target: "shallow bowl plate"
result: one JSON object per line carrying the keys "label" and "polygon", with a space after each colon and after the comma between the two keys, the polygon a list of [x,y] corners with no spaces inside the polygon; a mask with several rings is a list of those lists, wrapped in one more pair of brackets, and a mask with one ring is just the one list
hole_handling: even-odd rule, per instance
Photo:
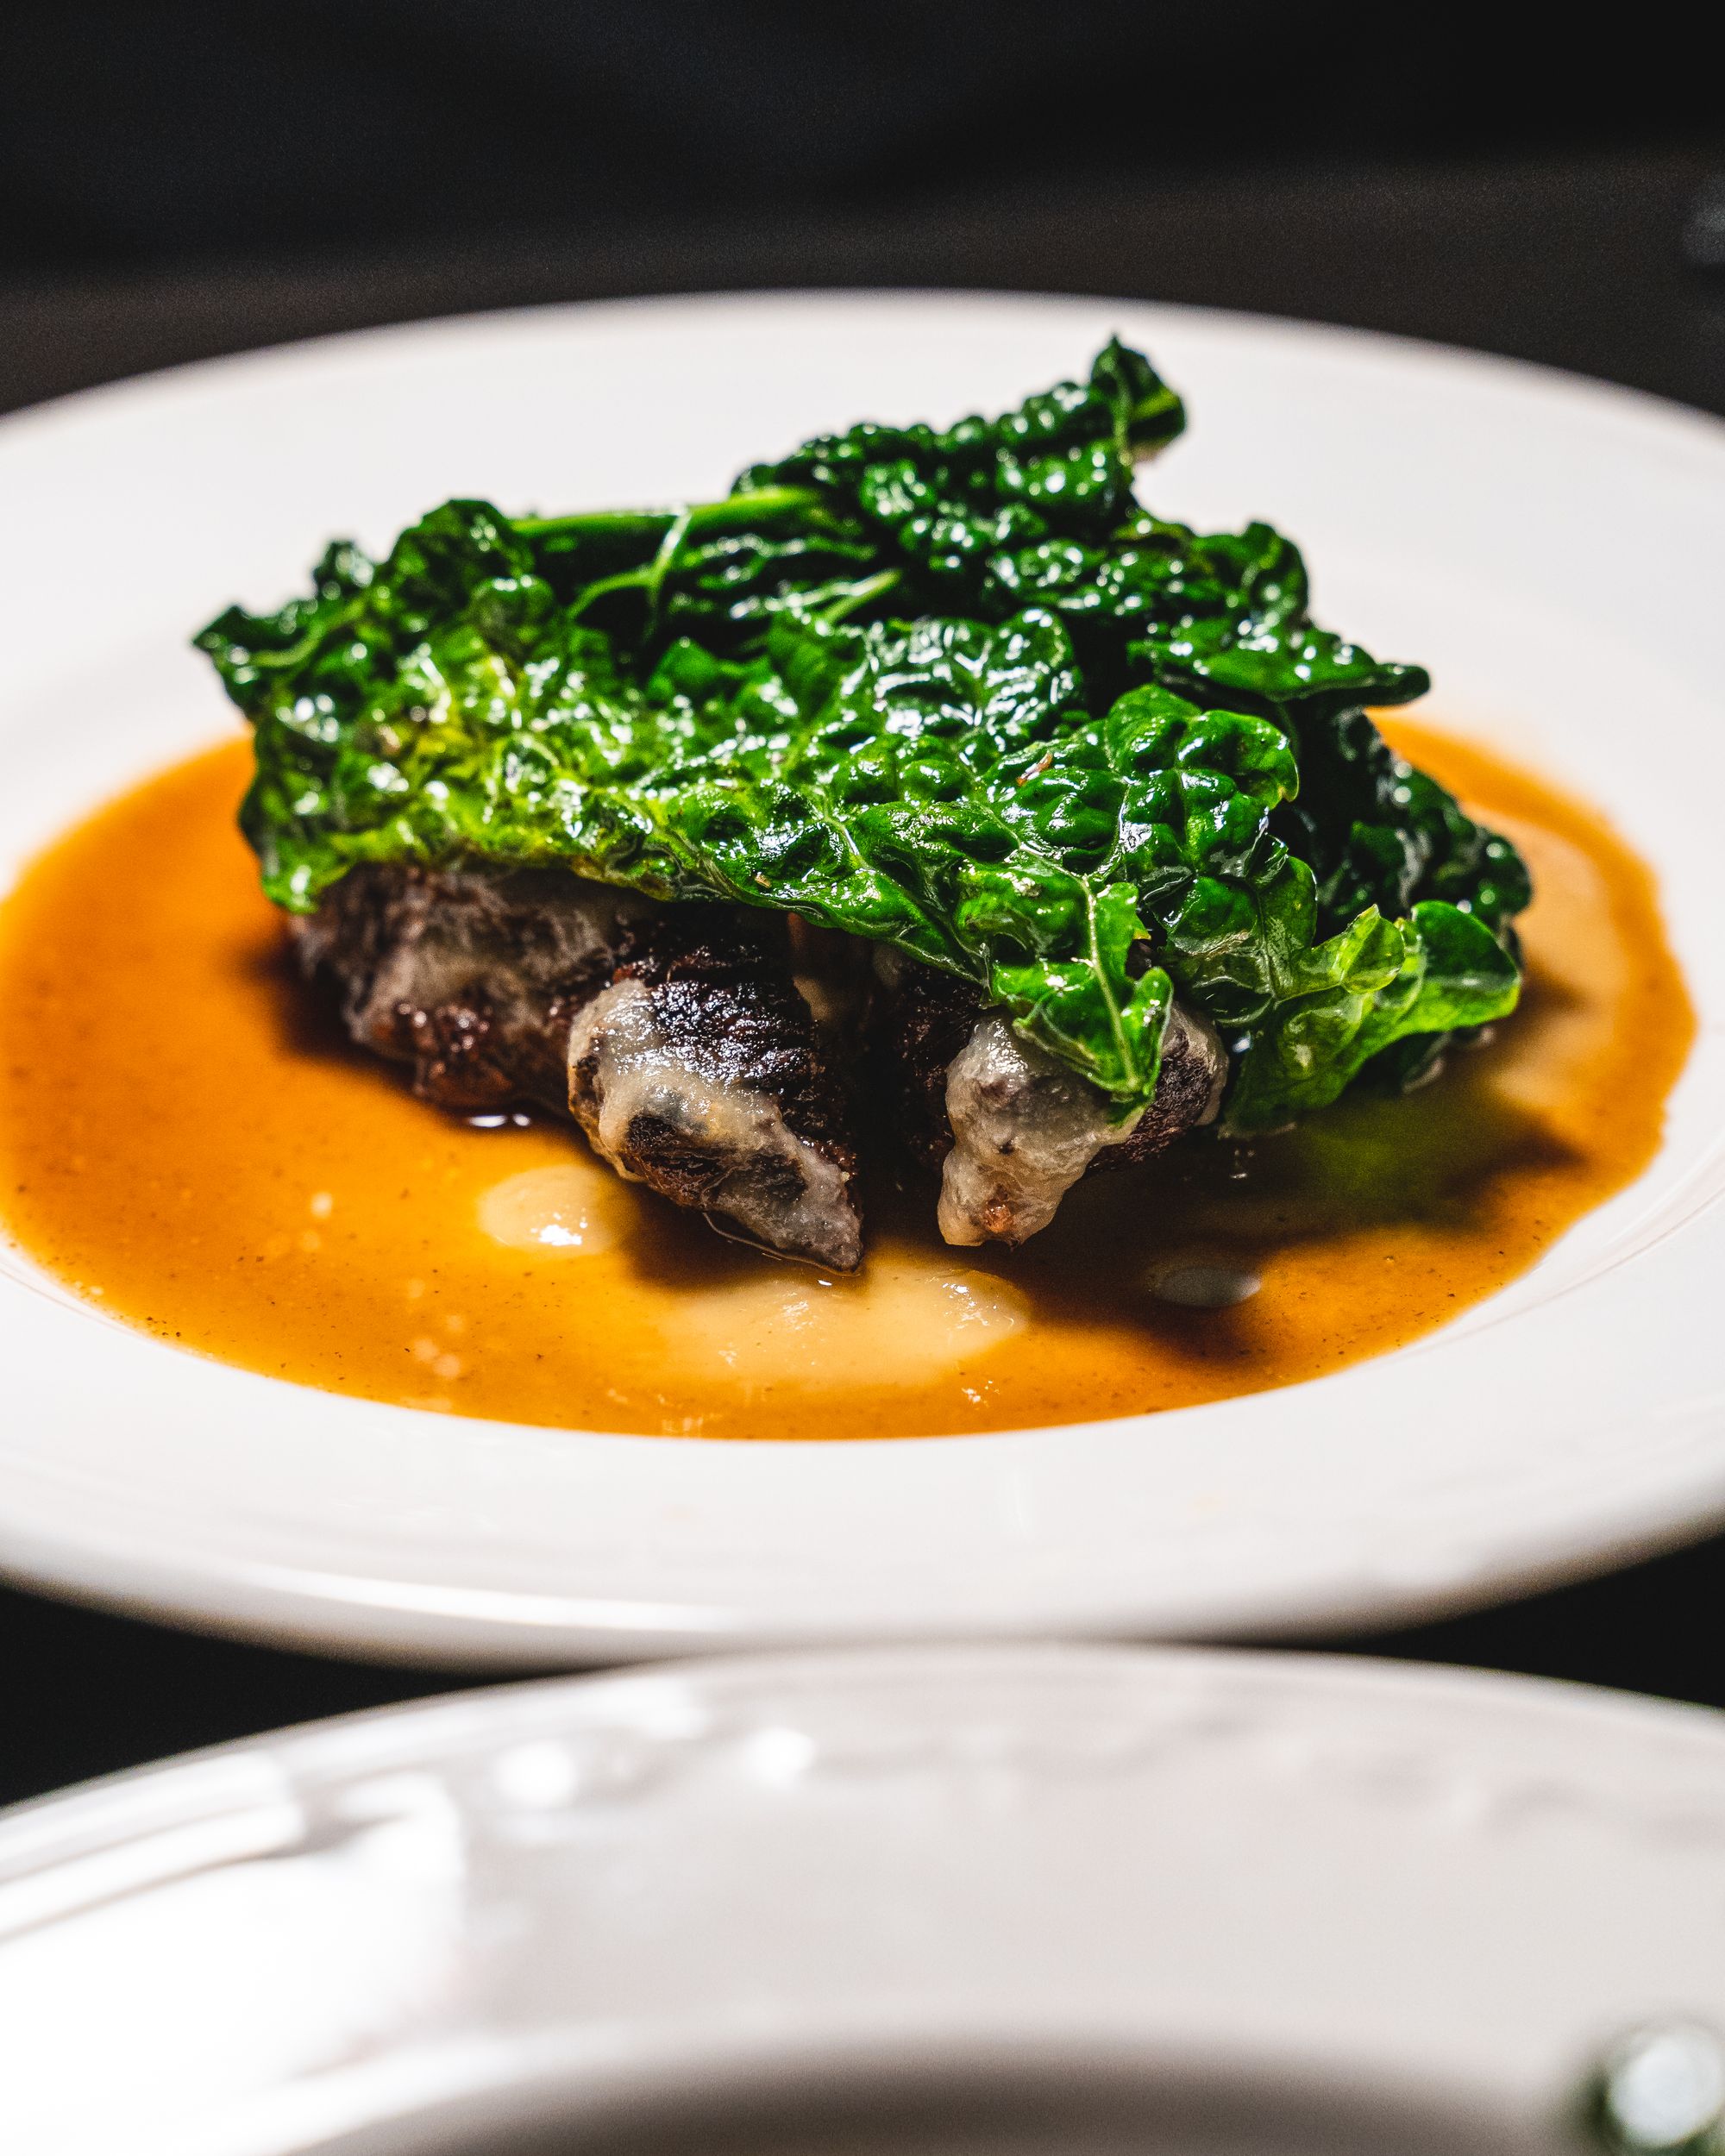
{"label": "shallow bowl plate", "polygon": [[1713,1344],[1725,1255],[1725,931],[1718,805],[1725,797],[1725,692],[1716,659],[1716,565],[1725,558],[1725,428],[1676,408],[1526,367],[1352,333],[1141,304],[988,297],[845,295],[685,300],[545,310],[372,333],[198,367],[68,400],[0,427],[0,588],[14,622],[0,699],[0,881],[81,810],[223,730],[226,707],[184,636],[223,595],[292,590],[332,530],[378,547],[430,501],[470,492],[525,505],[700,498],[753,454],[857,414],[957,416],[1071,372],[1112,331],[1149,348],[1202,417],[1162,487],[1171,511],[1215,526],[1265,513],[1298,536],[1318,567],[1320,610],[1376,647],[1430,661],[1444,714],[1601,803],[1655,868],[1703,1025],[1654,1165],[1507,1290],[1418,1345],[1317,1382],[1147,1419],[896,1444],[715,1444],[488,1425],[318,1394],[178,1353],[96,1313],[0,1250],[0,1564],[36,1583],[209,1623],[399,1656],[564,1663],[747,1641],[1048,1631],[1195,1635],[1366,1622],[1484,1600],[1696,1532],[1725,1512],[1725,1386]]}

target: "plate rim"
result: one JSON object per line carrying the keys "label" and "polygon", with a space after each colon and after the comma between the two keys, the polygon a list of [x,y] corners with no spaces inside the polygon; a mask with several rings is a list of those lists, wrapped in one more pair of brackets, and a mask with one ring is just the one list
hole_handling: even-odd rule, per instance
{"label": "plate rim", "polygon": [[340,355],[432,332],[485,333],[500,327],[530,327],[569,318],[619,319],[694,308],[715,313],[780,305],[913,309],[931,303],[982,311],[1001,305],[1067,309],[1110,306],[1195,325],[1248,325],[1312,343],[1398,352],[1412,363],[1458,364],[1469,373],[1494,374],[1575,400],[1576,409],[1628,417],[1632,411],[1659,426],[1672,423],[1692,429],[1697,443],[1725,451],[1725,417],[1668,395],[1552,363],[1414,334],[1256,310],[1112,294],[1014,288],[898,285],[883,287],[772,285],[738,290],[715,287],[580,300],[535,302],[440,313],[295,337],[172,363],[34,400],[0,415],[0,450],[18,436],[104,412],[110,403],[168,388],[191,387],[211,374],[266,370],[327,353]]}
{"label": "plate rim", "polygon": [[176,1751],[0,1805],[0,1877],[30,1876],[34,1862],[5,1871],[13,1843],[58,1825],[75,1829],[83,1810],[198,1777],[241,1758],[353,1748],[352,1767],[366,1771],[400,1754],[388,1735],[401,1726],[454,1733],[517,1711],[531,1717],[536,1706],[631,1699],[645,1689],[672,1683],[703,1688],[788,1683],[816,1695],[850,1681],[903,1672],[919,1678],[958,1671],[1040,1677],[1044,1670],[1142,1675],[1152,1682],[1208,1672],[1221,1684],[1261,1683],[1300,1700],[1309,1695],[1352,1699],[1371,1708],[1404,1694],[1421,1702],[1490,1714],[1520,1706],[1530,1715],[1653,1738],[1661,1734],[1725,1745],[1725,1708],[1588,1678],[1335,1647],[1291,1649],[1273,1643],[1042,1636],[1023,1639],[956,1637],[721,1649],[711,1655],[666,1654],[650,1661],[542,1671],[320,1715]]}

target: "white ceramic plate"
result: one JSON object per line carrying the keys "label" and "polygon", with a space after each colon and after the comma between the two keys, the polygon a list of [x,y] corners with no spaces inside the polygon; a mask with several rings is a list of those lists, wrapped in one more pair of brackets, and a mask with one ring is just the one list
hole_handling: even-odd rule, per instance
{"label": "white ceramic plate", "polygon": [[[1725,1724],[1716,1715],[1566,1686],[1360,1662],[1176,1649],[988,1646],[740,1661],[484,1692],[254,1740],[21,1809],[0,1823],[0,2147],[53,2156],[279,2156],[314,2149],[514,2151],[521,2122],[563,2115],[571,2156],[610,2122],[695,2108],[687,2150],[733,2149],[717,2127],[735,2098],[777,2088],[795,2114],[837,2081],[908,2092],[924,2074],[1006,2095],[1023,2118],[1117,2090],[1136,2131],[1025,2133],[1043,2153],[1220,2149],[1306,2156],[1525,2156],[1564,2147],[1563,2113],[1596,2052],[1649,2017],[1725,2021]],[[961,2100],[974,2132],[863,2138],[869,2151],[1022,2148]],[[808,2145],[856,2156],[850,2140],[809,2133]]]}
{"label": "white ceramic plate", "polygon": [[321,1395],[180,1355],[74,1304],[15,1257],[0,1280],[0,1560],[21,1576],[199,1620],[393,1654],[563,1662],[751,1640],[1065,1631],[1194,1634],[1365,1620],[1481,1599],[1694,1532],[1725,1510],[1725,1383],[1715,1351],[1725,1095],[1725,902],[1720,880],[1725,718],[1712,616],[1725,544],[1725,428],[1666,406],[1523,367],[1331,330],[1121,304],[969,297],[842,296],[683,301],[535,312],[373,334],[204,367],[83,397],[0,428],[0,589],[12,622],[0,703],[0,876],[97,799],[223,730],[225,706],[184,635],[223,595],[292,589],[331,530],[380,546],[427,503],[463,491],[521,504],[679,498],[720,488],[748,454],[861,413],[936,416],[1000,404],[1076,367],[1113,329],[1147,347],[1189,394],[1198,423],[1157,479],[1158,500],[1201,524],[1267,514],[1299,536],[1317,567],[1320,609],[1375,647],[1429,659],[1448,721],[1491,736],[1600,802],[1653,862],[1703,1025],[1655,1166],[1504,1293],[1418,1346],[1308,1385],[1151,1419],[895,1445],[721,1445],[492,1426]]}

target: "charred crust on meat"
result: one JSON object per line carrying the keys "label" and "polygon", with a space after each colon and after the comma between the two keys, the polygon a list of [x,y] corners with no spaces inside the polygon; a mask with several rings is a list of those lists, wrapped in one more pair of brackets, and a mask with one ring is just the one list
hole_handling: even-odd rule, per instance
{"label": "charred crust on meat", "polygon": [[333,887],[313,917],[294,924],[302,969],[334,995],[350,1037],[379,1056],[412,1067],[414,1089],[422,1098],[455,1112],[492,1112],[518,1105],[566,1110],[565,1044],[574,1014],[611,976],[630,914],[643,903],[554,871],[519,871],[504,876],[363,864]]}
{"label": "charred crust on meat", "polygon": [[[527,1105],[575,1118],[618,1169],[682,1205],[735,1216],[750,1234],[795,1255],[846,1268],[861,1258],[849,1104],[809,1006],[793,977],[790,941],[781,919],[715,905],[661,909],[637,896],[551,870],[489,874],[369,865],[350,872],[296,931],[301,968],[335,997],[351,1038],[378,1055],[411,1068],[415,1092],[441,1107],[468,1114]],[[593,1022],[595,1012],[619,1012],[644,1000],[651,1013],[652,1055],[634,1059],[634,1095],[648,1104],[618,1125],[601,1097],[604,1041],[618,1033]]]}
{"label": "charred crust on meat", "polygon": [[356,1043],[411,1069],[416,1092],[438,1106],[470,1115],[526,1106],[573,1117],[616,1170],[681,1205],[721,1217],[768,1249],[844,1270],[862,1258],[852,1106],[846,1081],[860,1006],[870,1001],[872,1087],[893,1127],[920,1160],[942,1172],[941,1230],[953,1242],[1020,1241],[1046,1224],[1070,1185],[1088,1173],[1142,1163],[1215,1114],[1227,1060],[1211,1028],[1178,1005],[1169,1016],[1156,1096],[1131,1125],[1116,1125],[1106,1099],[1019,1037],[974,985],[881,950],[856,943],[793,925],[784,915],[702,902],[666,906],[554,870],[501,873],[371,865],[352,870],[297,931],[302,968],[331,992]]}
{"label": "charred crust on meat", "polygon": [[634,924],[610,985],[580,1012],[569,1037],[568,1104],[597,1149],[622,1172],[684,1205],[724,1214],[756,1240],[784,1253],[849,1271],[862,1259],[849,1106],[809,1006],[791,974],[789,940],[780,920],[689,905]]}
{"label": "charred crust on meat", "polygon": [[857,1167],[848,1105],[808,1002],[792,974],[792,946],[782,916],[740,913],[726,908],[690,905],[630,923],[612,980],[643,981],[681,1054],[713,1084],[769,1093],[800,1132],[834,1150],[850,1175]]}
{"label": "charred crust on meat", "polygon": [[1177,1006],[1165,1035],[1155,1094],[1127,1138],[1100,1152],[1090,1173],[1138,1165],[1155,1156],[1189,1131],[1211,1124],[1217,1115],[1226,1066],[1225,1055],[1209,1029],[1195,1022]]}

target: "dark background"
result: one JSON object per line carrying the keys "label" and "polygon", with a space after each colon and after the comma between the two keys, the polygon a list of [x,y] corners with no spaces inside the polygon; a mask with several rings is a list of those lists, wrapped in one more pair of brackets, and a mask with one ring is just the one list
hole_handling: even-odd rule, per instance
{"label": "dark background", "polygon": [[0,37],[0,181],[6,267],[107,270],[309,247],[328,249],[554,229],[582,243],[649,219],[886,209],[959,190],[1032,190],[1098,173],[1251,175],[1273,216],[1277,166],[1663,145],[1697,135],[1720,117],[1717,59],[1682,36],[1680,12],[1657,1],[1596,22],[1494,0],[1408,9],[1374,0],[1232,0],[1206,7],[1129,0],[877,0],[865,9],[825,8],[797,0],[283,0],[249,9],[223,0],[63,0],[9,10]]}
{"label": "dark background", "polygon": [[[1088,291],[1254,309],[1431,337],[1574,368],[1725,412],[1725,155],[1717,61],[1687,27],[1702,11],[1653,4],[1614,19],[1499,4],[1410,10],[1350,0],[1174,8],[1152,0],[877,0],[865,11],[764,1],[279,0],[266,10],[216,0],[65,0],[0,15],[0,410],[152,367],[324,331],[476,308],[646,292],[818,285],[935,285]],[[0,1801],[234,1734],[448,1687],[455,1673],[364,1668],[185,1636],[0,1589]],[[1500,1611],[1350,1644],[1373,1651],[1571,1676],[1725,1706],[1725,1545],[1716,1543]]]}

